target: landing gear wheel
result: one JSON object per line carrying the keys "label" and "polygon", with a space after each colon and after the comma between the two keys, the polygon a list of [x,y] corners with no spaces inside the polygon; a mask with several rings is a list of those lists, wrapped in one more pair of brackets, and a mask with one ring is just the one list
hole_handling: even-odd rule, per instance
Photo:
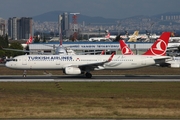
{"label": "landing gear wheel", "polygon": [[23,74],[23,77],[26,77],[26,74]]}
{"label": "landing gear wheel", "polygon": [[88,72],[85,74],[86,78],[92,78],[92,74]]}
{"label": "landing gear wheel", "polygon": [[24,70],[23,73],[23,77],[26,77],[26,70]]}

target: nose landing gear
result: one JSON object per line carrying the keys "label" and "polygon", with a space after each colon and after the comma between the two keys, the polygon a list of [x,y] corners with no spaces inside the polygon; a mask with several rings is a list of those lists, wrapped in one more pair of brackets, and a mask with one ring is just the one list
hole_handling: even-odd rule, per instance
{"label": "nose landing gear", "polygon": [[23,77],[26,77],[26,70],[24,70],[23,73]]}

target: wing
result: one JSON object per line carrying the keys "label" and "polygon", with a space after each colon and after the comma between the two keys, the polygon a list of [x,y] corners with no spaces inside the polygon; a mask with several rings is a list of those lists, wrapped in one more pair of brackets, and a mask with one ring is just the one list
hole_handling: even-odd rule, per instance
{"label": "wing", "polygon": [[157,64],[166,63],[167,61],[171,61],[172,59],[172,57],[168,56],[159,56],[158,58],[154,58],[155,63]]}
{"label": "wing", "polygon": [[7,50],[20,52],[29,52],[31,51],[25,50],[16,49],[6,48],[2,48],[3,50]]}
{"label": "wing", "polygon": [[[23,52],[28,53],[32,52],[32,51],[25,50],[17,49],[5,48],[0,47],[4,50],[8,50],[12,51]],[[46,53],[38,52],[34,51],[33,50],[33,53],[42,54],[46,55]],[[48,54],[47,53],[47,55],[48,55]]]}

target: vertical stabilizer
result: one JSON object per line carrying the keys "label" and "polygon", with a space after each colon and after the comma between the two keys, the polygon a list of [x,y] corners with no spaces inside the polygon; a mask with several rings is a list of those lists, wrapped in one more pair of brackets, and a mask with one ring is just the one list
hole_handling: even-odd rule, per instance
{"label": "vertical stabilizer", "polygon": [[136,42],[137,40],[137,36],[138,38],[139,31],[134,31],[134,33],[130,38],[128,41],[129,42]]}
{"label": "vertical stabilizer", "polygon": [[150,48],[142,55],[151,55],[160,56],[164,56],[166,53],[166,51],[168,44],[170,36],[171,33],[169,32],[166,32],[162,33],[162,34],[154,43],[151,47],[152,48]]}
{"label": "vertical stabilizer", "polygon": [[27,41],[26,44],[31,44],[33,41],[33,39],[31,35],[30,37]]}
{"label": "vertical stabilizer", "polygon": [[119,40],[120,46],[120,48],[122,55],[133,55],[134,53],[132,51],[127,45],[124,41],[125,40]]}

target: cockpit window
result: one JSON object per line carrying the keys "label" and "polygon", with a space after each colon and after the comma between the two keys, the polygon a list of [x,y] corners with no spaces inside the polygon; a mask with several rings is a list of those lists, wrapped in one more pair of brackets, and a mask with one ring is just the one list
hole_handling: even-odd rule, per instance
{"label": "cockpit window", "polygon": [[7,59],[6,61],[8,62],[9,61],[17,61],[17,59]]}

